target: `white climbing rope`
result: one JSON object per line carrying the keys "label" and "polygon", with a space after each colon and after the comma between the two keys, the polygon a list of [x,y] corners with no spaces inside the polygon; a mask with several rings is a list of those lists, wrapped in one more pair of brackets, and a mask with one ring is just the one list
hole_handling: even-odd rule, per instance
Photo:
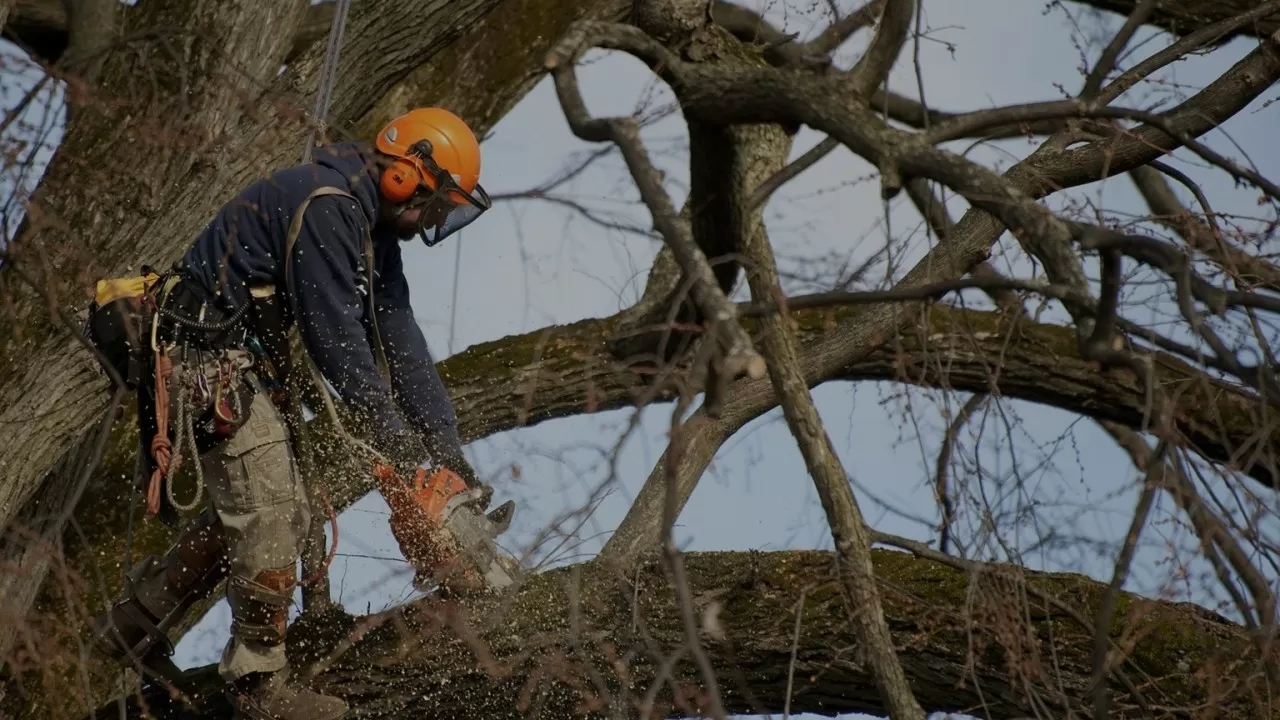
{"label": "white climbing rope", "polygon": [[302,162],[305,163],[311,160],[317,137],[322,133],[326,123],[326,118],[332,98],[332,94],[336,81],[338,61],[349,8],[350,0],[337,0],[318,86],[315,106],[312,115],[316,128],[306,140],[303,151]]}
{"label": "white climbing rope", "polygon": [[174,492],[173,477],[169,478],[166,484],[166,494],[171,504],[181,512],[187,512],[197,507],[203,495],[204,485],[200,455],[195,441],[194,426],[198,419],[189,413],[191,402],[190,398],[191,388],[187,380],[188,370],[184,362],[179,370],[175,383],[180,391],[176,399],[178,406],[178,434],[177,443],[180,449],[185,439],[192,463],[196,482],[195,493],[191,501],[185,505],[178,502]]}

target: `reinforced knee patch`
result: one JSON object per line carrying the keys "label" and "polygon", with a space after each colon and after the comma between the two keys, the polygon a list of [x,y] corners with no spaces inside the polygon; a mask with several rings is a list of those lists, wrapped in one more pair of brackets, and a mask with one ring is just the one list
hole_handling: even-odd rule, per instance
{"label": "reinforced knee patch", "polygon": [[233,618],[231,633],[235,638],[270,646],[280,645],[285,639],[289,605],[296,585],[296,568],[292,565],[286,567],[264,570],[251,579],[241,576],[233,576],[228,583],[228,598]]}

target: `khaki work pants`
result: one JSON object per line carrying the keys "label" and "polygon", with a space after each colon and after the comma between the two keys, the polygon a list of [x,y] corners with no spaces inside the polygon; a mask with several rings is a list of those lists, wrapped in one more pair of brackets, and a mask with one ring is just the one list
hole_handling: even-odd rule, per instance
{"label": "khaki work pants", "polygon": [[[254,594],[265,589],[257,581],[273,570],[293,578],[309,530],[310,514],[308,496],[291,449],[285,418],[259,385],[250,405],[248,419],[231,438],[201,456],[200,463],[209,503],[224,527],[229,569],[227,596],[233,612],[232,633],[219,661],[219,674],[229,681],[252,672],[273,672],[286,667],[284,642],[264,641],[252,631],[237,631],[240,624],[250,625],[263,622],[253,614],[261,611],[261,602],[254,606]],[[194,373],[182,371],[180,350],[172,353],[173,371],[170,417],[174,447],[190,457],[185,441],[179,443],[176,407],[185,376],[188,386]],[[242,368],[250,368],[253,356],[241,351],[230,352],[240,382],[250,382]],[[217,367],[203,362],[195,372],[203,370],[207,383],[216,381]],[[286,593],[292,601],[292,588]]]}

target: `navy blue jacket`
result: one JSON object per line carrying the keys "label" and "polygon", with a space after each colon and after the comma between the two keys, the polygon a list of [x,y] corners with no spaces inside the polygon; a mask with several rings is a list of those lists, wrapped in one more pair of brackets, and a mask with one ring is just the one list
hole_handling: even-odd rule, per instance
{"label": "navy blue jacket", "polygon": [[[247,186],[218,212],[189,248],[182,262],[187,274],[211,294],[225,294],[234,308],[249,300],[248,286],[273,283],[278,292],[291,292],[298,310],[301,338],[323,374],[349,407],[367,418],[380,445],[413,429],[436,448],[453,453],[460,451],[455,412],[412,311],[399,240],[392,232],[376,228],[380,199],[371,146],[357,143],[340,143],[315,149],[313,163],[280,170]],[[374,287],[377,327],[391,372],[392,387],[388,389],[375,360],[364,254],[364,227],[373,227]],[[310,202],[291,257],[293,288],[285,288],[283,257],[287,232],[297,207],[315,188],[328,185],[341,189],[356,197],[318,196]]]}

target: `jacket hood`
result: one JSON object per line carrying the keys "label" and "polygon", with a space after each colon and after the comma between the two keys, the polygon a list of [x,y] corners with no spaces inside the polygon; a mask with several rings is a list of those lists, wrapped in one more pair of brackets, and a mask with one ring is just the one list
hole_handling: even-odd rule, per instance
{"label": "jacket hood", "polygon": [[372,144],[357,142],[344,142],[325,145],[315,148],[313,155],[313,162],[321,167],[329,169],[341,175],[346,181],[345,189],[358,199],[371,225],[376,223],[382,199],[378,189],[379,175],[375,161],[376,151]]}

